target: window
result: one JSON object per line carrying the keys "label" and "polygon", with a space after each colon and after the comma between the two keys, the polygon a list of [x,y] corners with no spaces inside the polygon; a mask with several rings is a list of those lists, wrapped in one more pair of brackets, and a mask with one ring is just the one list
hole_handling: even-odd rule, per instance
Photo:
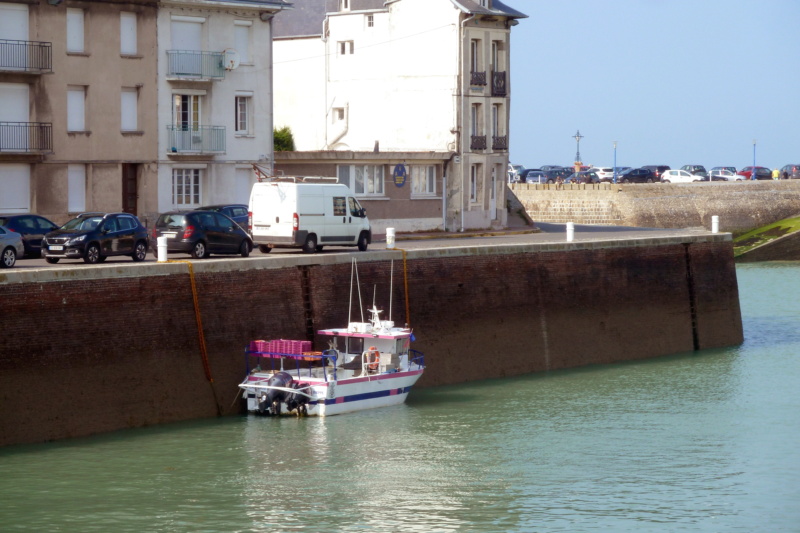
{"label": "window", "polygon": [[197,129],[200,125],[200,112],[201,96],[193,94],[173,94],[174,101],[173,110],[173,125],[185,129]]}
{"label": "window", "polygon": [[356,195],[378,195],[382,196],[384,193],[384,170],[382,165],[339,165],[337,171],[339,182],[346,184],[353,190]]}
{"label": "window", "polygon": [[479,49],[479,40],[471,40],[470,51],[470,64],[471,72],[479,72],[479,63],[478,59]]}
{"label": "window", "polygon": [[67,39],[66,46],[67,52],[74,52],[81,53],[85,51],[84,38],[84,13],[83,9],[73,8],[67,8]]}
{"label": "window", "polygon": [[86,211],[85,193],[86,189],[86,165],[78,164],[70,164],[68,167],[68,204],[67,208],[69,213],[76,213]]}
{"label": "window", "polygon": [[477,202],[478,188],[479,165],[471,165],[470,182],[470,202]]}
{"label": "window", "polygon": [[436,167],[433,165],[424,166],[420,165],[411,166],[411,175],[412,195],[432,195],[436,193]]}
{"label": "window", "polygon": [[370,28],[374,27],[374,15],[370,14],[369,14],[365,16],[366,22],[366,27]]}
{"label": "window", "polygon": [[199,206],[201,187],[200,183],[201,175],[201,169],[195,168],[174,168],[172,178],[172,203],[174,206],[181,207]]}
{"label": "window", "polygon": [[345,118],[345,109],[340,107],[341,108],[333,108],[332,119],[333,123],[340,122],[338,121],[343,121]]}
{"label": "window", "polygon": [[138,88],[122,88],[121,95],[121,131],[138,131]]}
{"label": "window", "polygon": [[235,132],[238,134],[250,134],[250,124],[251,96],[247,95],[240,95],[235,97]]}
{"label": "window", "polygon": [[249,63],[251,60],[249,52],[250,46],[250,34],[252,25],[252,21],[244,21],[236,20],[234,23],[234,46],[239,54],[241,64],[242,63]]}
{"label": "window", "polygon": [[478,136],[480,130],[479,126],[480,110],[480,104],[473,104],[471,107],[471,136]]}
{"label": "window", "polygon": [[499,122],[500,118],[500,105],[492,105],[492,136],[496,137],[500,135],[500,126]]}
{"label": "window", "polygon": [[120,55],[136,55],[138,51],[137,38],[137,16],[135,13],[125,12],[120,12]]}
{"label": "window", "polygon": [[350,0],[339,0],[339,10],[342,11],[349,11],[350,7]]}
{"label": "window", "polygon": [[86,87],[74,86],[69,86],[67,92],[67,130],[73,132],[85,131],[86,128],[85,113]]}
{"label": "window", "polygon": [[354,52],[354,41],[338,41],[338,49],[339,55],[352,55]]}

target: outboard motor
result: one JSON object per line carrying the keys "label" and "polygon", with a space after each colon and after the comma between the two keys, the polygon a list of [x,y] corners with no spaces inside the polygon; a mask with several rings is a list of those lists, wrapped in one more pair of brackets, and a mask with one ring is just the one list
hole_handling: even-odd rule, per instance
{"label": "outboard motor", "polygon": [[[285,401],[289,392],[270,388],[265,390],[260,393],[259,398],[258,409],[260,414],[266,414],[279,415],[281,411],[281,403]],[[268,379],[267,385],[273,387],[291,388],[293,381],[291,375],[285,372],[278,372]]]}
{"label": "outboard motor", "polygon": [[309,399],[307,395],[310,386],[306,383],[293,382],[290,387],[298,392],[292,392],[287,394],[286,401],[286,405],[289,412],[296,410],[296,414],[299,416],[303,415],[307,415],[307,406]]}

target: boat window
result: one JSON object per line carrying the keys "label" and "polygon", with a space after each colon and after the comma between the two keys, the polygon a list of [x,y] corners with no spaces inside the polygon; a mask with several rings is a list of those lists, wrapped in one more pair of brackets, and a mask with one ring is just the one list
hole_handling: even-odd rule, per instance
{"label": "boat window", "polygon": [[347,353],[354,354],[361,354],[364,350],[364,339],[359,338],[347,337]]}
{"label": "boat window", "polygon": [[395,353],[399,355],[403,355],[407,354],[410,345],[410,341],[408,338],[396,339],[396,348]]}

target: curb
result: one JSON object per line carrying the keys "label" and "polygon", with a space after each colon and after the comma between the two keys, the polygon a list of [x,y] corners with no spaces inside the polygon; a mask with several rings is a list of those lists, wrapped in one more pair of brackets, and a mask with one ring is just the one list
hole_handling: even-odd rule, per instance
{"label": "curb", "polygon": [[[533,228],[528,229],[510,230],[473,231],[463,232],[448,232],[426,233],[397,233],[395,239],[397,241],[423,240],[446,239],[464,238],[481,237],[506,236],[541,233],[541,229]],[[385,242],[386,237],[385,234],[375,234],[373,237],[373,242]]]}

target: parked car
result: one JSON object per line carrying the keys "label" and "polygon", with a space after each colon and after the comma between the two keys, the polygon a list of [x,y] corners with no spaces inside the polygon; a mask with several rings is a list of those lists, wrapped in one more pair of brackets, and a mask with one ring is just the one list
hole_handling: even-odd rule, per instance
{"label": "parked car", "polygon": [[110,256],[129,256],[135,261],[143,261],[146,257],[148,245],[147,230],[135,215],[127,213],[82,213],[59,228],[46,234],[41,243],[41,253],[48,263],[56,263],[61,259],[81,259],[90,264],[100,263]]}
{"label": "parked car", "polygon": [[532,170],[525,173],[524,183],[535,184],[543,184],[547,183],[548,179],[547,175],[545,172],[538,170]]}
{"label": "parked car", "polygon": [[539,170],[545,171],[550,170],[560,169],[564,168],[563,166],[559,165],[542,165]]}
{"label": "parked car", "polygon": [[717,166],[712,168],[709,172],[724,170],[728,171],[734,174],[738,173],[736,167],[730,166]]}
{"label": "parked car", "polygon": [[772,173],[771,169],[765,167],[757,166],[755,167],[756,171],[756,175],[754,179],[752,176],[754,167],[750,166],[746,166],[741,169],[737,174],[741,176],[746,180],[772,180]]}
{"label": "parked car", "polygon": [[253,248],[253,244],[248,233],[231,218],[219,212],[199,210],[191,211],[172,211],[160,214],[151,231],[150,238],[150,244],[153,254],[157,256],[157,237],[167,237],[167,252],[180,253],[186,253],[197,259],[207,258],[210,254],[237,254],[247,258]]}
{"label": "parked car", "polygon": [[[614,167],[611,167],[611,174],[607,177],[601,177],[601,182],[613,183],[614,179]],[[616,172],[617,180],[619,183],[619,178],[622,173],[632,169],[630,167],[616,167]]]}
{"label": "parked car", "polygon": [[590,170],[596,173],[599,178],[604,181],[613,179],[613,175],[614,171],[613,167],[592,167]]}
{"label": "parked car", "polygon": [[800,179],[800,164],[790,164],[786,165],[780,169],[780,179]]}
{"label": "parked car", "polygon": [[681,167],[681,170],[685,170],[691,174],[698,176],[707,177],[708,175],[707,171],[703,165],[685,165]]}
{"label": "parked car", "polygon": [[654,173],[655,177],[655,181],[660,181],[661,179],[662,173],[666,171],[671,169],[671,167],[667,165],[647,165],[640,168],[642,168],[650,170]]}
{"label": "parked car", "polygon": [[12,231],[0,224],[0,268],[10,268],[14,266],[18,257],[24,254],[24,245],[20,234]]}
{"label": "parked car", "polygon": [[509,183],[515,183],[520,182],[520,172],[524,170],[524,167],[521,165],[516,165],[509,163],[508,166],[508,175]]}
{"label": "parked car", "polygon": [[573,173],[573,170],[570,168],[562,167],[554,169],[543,170],[547,177],[547,183],[553,184],[557,181],[559,177],[563,180]]}
{"label": "parked car", "polygon": [[600,179],[597,173],[593,171],[589,170],[590,171],[582,171],[572,174],[565,179],[564,183],[600,183]]}
{"label": "parked car", "polygon": [[652,170],[641,168],[625,170],[622,174],[618,174],[617,179],[618,183],[653,183],[655,180],[655,175]]}
{"label": "parked car", "polygon": [[713,169],[709,172],[709,176],[712,181],[734,181],[741,180],[741,176],[738,176],[736,173],[724,168],[718,169]]}
{"label": "parked car", "polygon": [[195,210],[202,210],[218,212],[223,214],[235,221],[238,225],[244,229],[246,229],[248,224],[248,206],[245,204],[223,204],[219,205],[202,206]]}
{"label": "parked car", "polygon": [[664,183],[688,183],[700,181],[703,177],[692,174],[686,170],[670,169],[662,173],[661,180]]}
{"label": "parked car", "polygon": [[5,226],[8,230],[20,234],[24,248],[24,256],[29,257],[40,257],[41,251],[41,242],[44,235],[60,227],[47,218],[33,214],[20,214],[18,215],[0,215],[0,225]]}

